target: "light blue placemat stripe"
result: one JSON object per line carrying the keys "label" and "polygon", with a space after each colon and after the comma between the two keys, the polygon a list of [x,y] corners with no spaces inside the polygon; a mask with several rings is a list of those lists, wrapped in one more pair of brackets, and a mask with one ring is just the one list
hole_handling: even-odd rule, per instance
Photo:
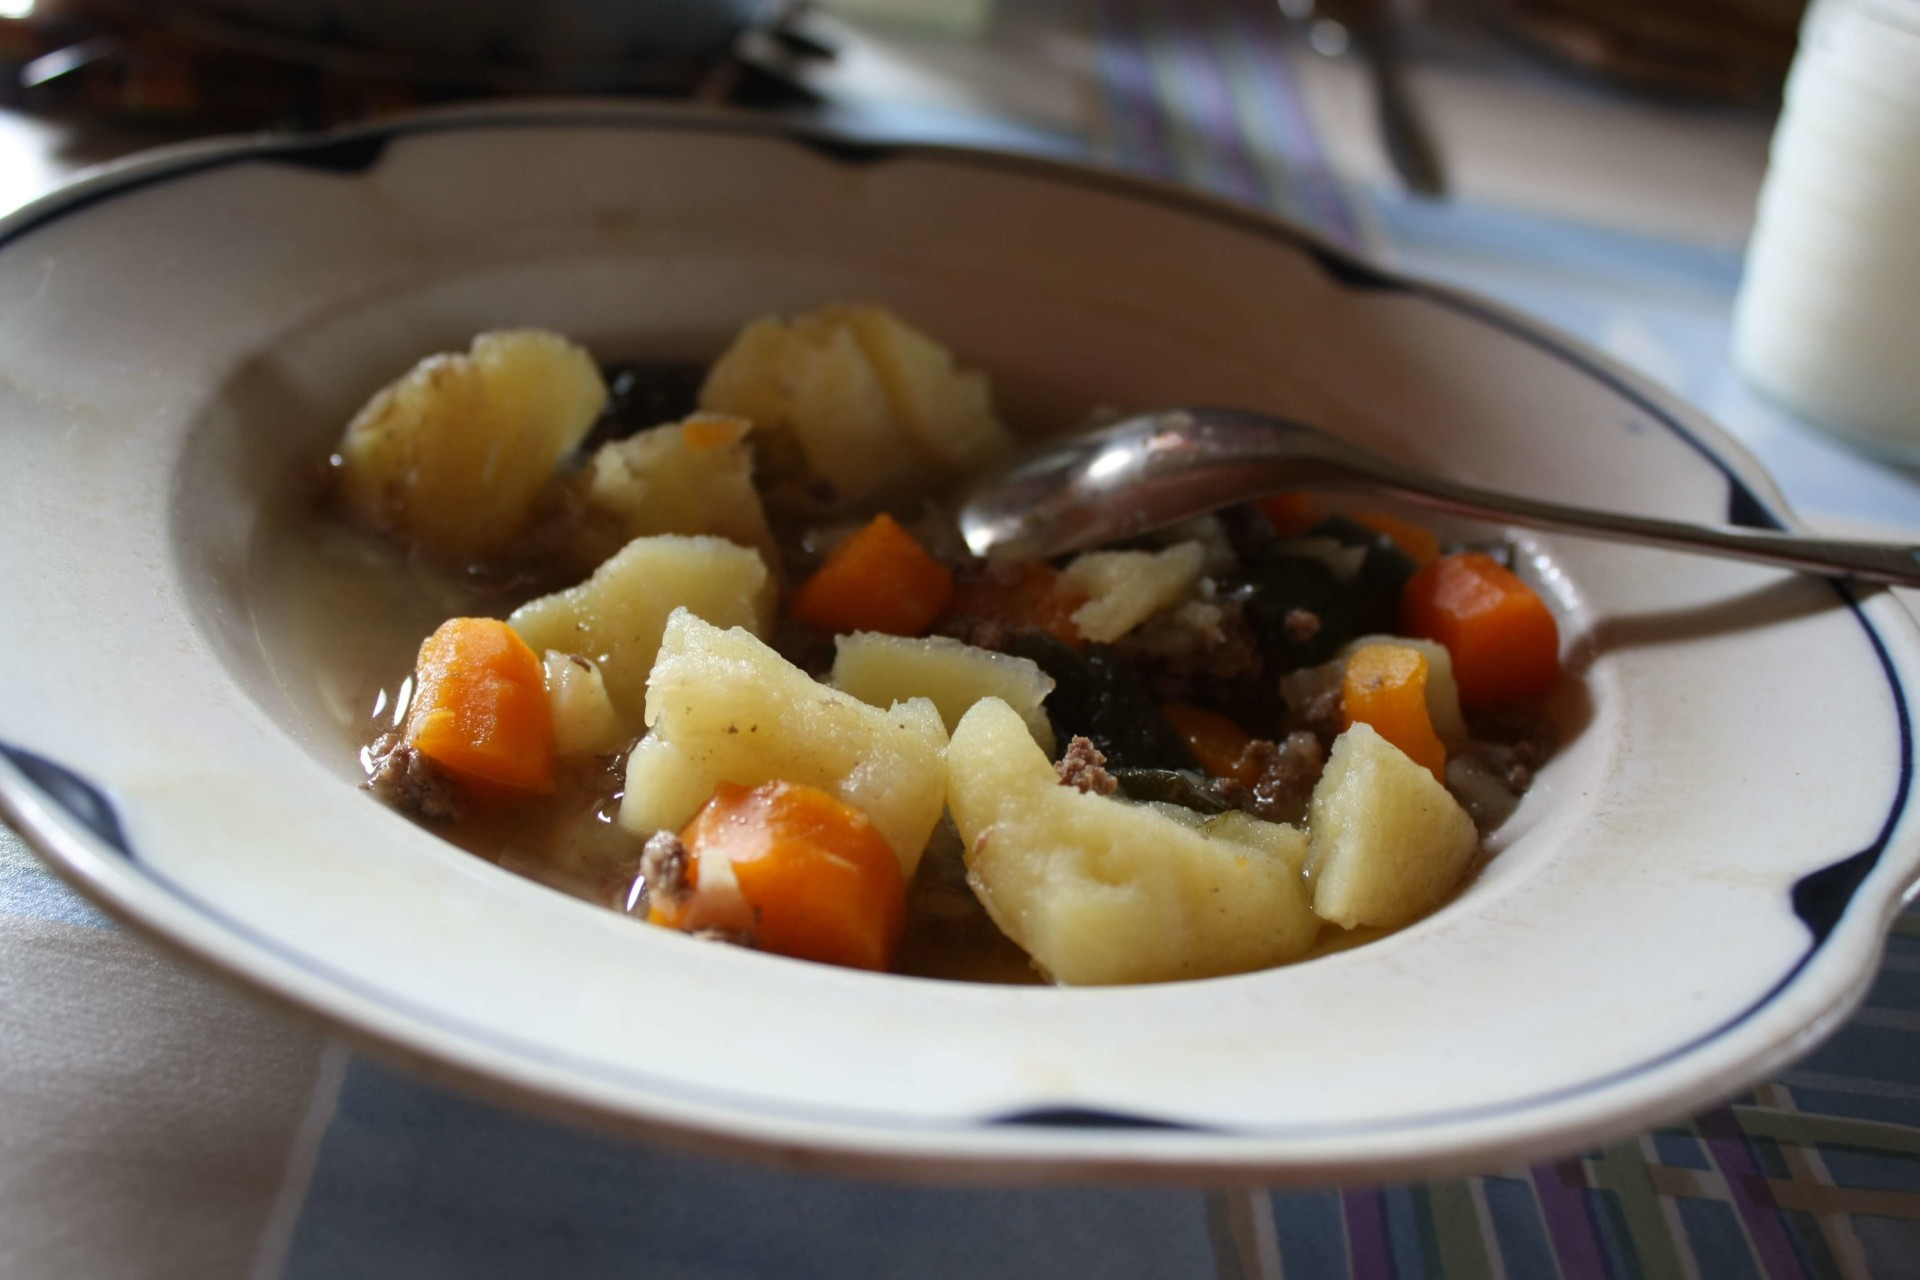
{"label": "light blue placemat stripe", "polygon": [[775,1172],[753,1166],[680,1156],[535,1120],[437,1089],[357,1058],[351,1065],[315,1165],[284,1273],[299,1280],[343,1280],[348,1277],[460,1277],[464,1280],[549,1275],[581,1280],[604,1276],[889,1278],[1035,1280],[1077,1276],[1141,1278],[1216,1274],[1201,1192],[1064,1189],[969,1190],[933,1189]]}
{"label": "light blue placemat stripe", "polygon": [[1271,1198],[1281,1260],[1288,1276],[1343,1278],[1348,1274],[1348,1250],[1340,1193],[1331,1190],[1277,1194]]}
{"label": "light blue placemat stripe", "polygon": [[10,914],[70,924],[110,929],[118,926],[68,887],[46,868],[13,831],[0,825],[0,914]]}

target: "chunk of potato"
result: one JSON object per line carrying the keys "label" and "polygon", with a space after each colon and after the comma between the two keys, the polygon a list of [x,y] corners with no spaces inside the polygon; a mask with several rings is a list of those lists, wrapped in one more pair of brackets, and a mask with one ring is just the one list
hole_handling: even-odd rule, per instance
{"label": "chunk of potato", "polygon": [[950,734],[973,704],[986,697],[998,697],[1019,712],[1040,747],[1051,757],[1056,739],[1042,704],[1055,682],[1030,659],[979,648],[948,637],[912,638],[865,632],[836,637],[836,656],[830,679],[835,687],[880,708],[918,696],[932,700]]}
{"label": "chunk of potato", "polygon": [[741,417],[764,430],[777,427],[786,420],[787,392],[783,385],[788,337],[787,327],[778,317],[763,317],[749,322],[709,369],[698,396],[702,410]]}
{"label": "chunk of potato", "polygon": [[777,449],[784,437],[797,444],[809,475],[831,487],[826,509],[845,509],[886,489],[908,487],[911,474],[925,465],[900,435],[880,379],[847,328],[807,322],[803,319],[790,325],[771,318],[753,322],[714,365],[702,387],[700,402],[703,410],[746,417]]}
{"label": "chunk of potato", "polygon": [[597,663],[609,698],[629,731],[643,724],[647,681],[671,614],[683,607],[722,626],[742,625],[763,634],[769,630],[777,602],[777,588],[757,552],[715,536],[661,535],[635,539],[577,586],[529,602],[511,614],[507,621],[536,652],[550,649],[583,656]]}
{"label": "chunk of potato", "polygon": [[1011,450],[1012,438],[992,411],[990,386],[984,374],[957,370],[951,352],[883,307],[871,305],[830,307],[817,314],[826,322],[846,325],[880,378],[892,410],[918,446],[954,474],[976,469]]}
{"label": "chunk of potato", "polygon": [[608,394],[596,364],[586,351],[557,334],[535,329],[480,333],[467,353],[430,356],[377,394],[355,415],[338,446],[340,486],[345,501],[361,518],[385,532],[406,537],[445,554],[475,556],[499,552],[524,530],[537,496],[561,458],[580,442],[602,410]]}
{"label": "chunk of potato", "polygon": [[784,321],[766,317],[747,326],[711,370],[700,394],[703,409],[745,417],[767,434],[775,449],[789,436],[798,446],[810,475],[832,487],[827,510],[852,508],[884,492],[895,496],[934,485],[1007,450],[1011,439],[992,413],[988,386],[983,376],[957,371],[947,351],[881,307],[836,305]]}
{"label": "chunk of potato", "polygon": [[785,422],[799,442],[812,474],[834,487],[834,505],[846,507],[895,489],[915,487],[926,464],[897,421],[882,382],[848,328],[803,317],[789,326],[781,380],[787,391]]}
{"label": "chunk of potato", "polygon": [[583,656],[548,649],[544,654],[545,681],[554,728],[554,748],[556,757],[570,759],[616,751],[625,744],[629,737],[607,694],[598,666]]}
{"label": "chunk of potato", "polygon": [[1365,723],[1356,723],[1337,738],[1310,802],[1308,875],[1313,887],[1313,910],[1322,917],[1347,928],[1365,925],[1397,929],[1438,907],[1458,886],[1478,850],[1477,832],[1470,817],[1428,770],[1414,762]]}
{"label": "chunk of potato", "polygon": [[1426,695],[1429,717],[1438,736],[1451,750],[1465,744],[1470,737],[1461,707],[1450,654],[1444,646],[1434,641],[1395,635],[1380,634],[1357,638],[1341,648],[1336,660],[1343,672],[1345,662],[1354,653],[1370,644],[1385,644],[1415,649],[1428,659]]}
{"label": "chunk of potato", "polygon": [[1076,557],[1061,574],[1062,584],[1087,596],[1087,602],[1072,614],[1075,625],[1086,639],[1102,643],[1115,640],[1190,594],[1198,579],[1207,554],[1202,544],[1187,541],[1158,551],[1093,551]]}
{"label": "chunk of potato", "polygon": [[903,874],[910,879],[941,815],[944,798],[943,752],[948,738],[933,703],[918,697],[881,710],[817,682],[740,627],[724,630],[680,609],[670,618],[648,686],[646,719],[652,731],[631,750],[620,823],[637,834],[683,827],[723,781],[749,786],[779,780],[815,786],[863,811],[899,857]]}
{"label": "chunk of potato", "polygon": [[604,445],[594,454],[581,480],[589,527],[609,543],[609,553],[636,537],[659,534],[714,535],[760,551],[769,565],[777,562],[777,549],[753,480],[753,458],[748,438],[752,426],[745,418],[697,413],[682,422],[662,425]]}
{"label": "chunk of potato", "polygon": [[1306,856],[1306,839],[1298,830],[1245,816],[1196,828],[1155,809],[1064,787],[1016,712],[995,698],[977,703],[960,722],[948,750],[948,804],[966,846],[970,881],[992,918],[1053,980],[1071,984],[1108,984],[1172,980],[1253,970],[1295,959],[1311,948],[1320,924],[1309,908],[1301,868]]}

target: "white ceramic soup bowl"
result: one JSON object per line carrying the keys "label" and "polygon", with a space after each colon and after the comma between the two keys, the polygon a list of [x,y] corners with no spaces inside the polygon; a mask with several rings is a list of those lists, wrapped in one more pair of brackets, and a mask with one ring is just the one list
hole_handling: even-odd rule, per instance
{"label": "white ceramic soup bowl", "polygon": [[156,155],[92,177],[0,224],[0,617],[0,807],[56,868],[124,921],[377,1049],[498,1094],[642,1134],[805,1165],[948,1176],[1328,1179],[1441,1173],[1565,1150],[1705,1105],[1805,1050],[1859,999],[1920,855],[1909,799],[1915,626],[1888,597],[1739,565],[1555,538],[1523,544],[1562,621],[1572,679],[1558,706],[1568,736],[1465,893],[1429,918],[1375,944],[1282,969],[1198,982],[1119,989],[1002,988],[863,974],[699,943],[557,894],[460,851],[369,798],[323,696],[261,636],[256,532],[290,471],[321,456],[359,401],[417,359],[489,327],[550,325],[608,358],[714,355],[745,319],[837,300],[883,300],[993,374],[1009,413],[1032,428],[1060,427],[1091,404],[1237,403],[1295,415],[1461,479],[1697,521],[1786,522],[1777,491],[1709,422],[1591,351],[1484,301],[1378,272],[1275,220],[1172,189],[1057,163],[942,148],[864,146],[729,116],[593,104],[425,115],[315,141],[237,143]]}

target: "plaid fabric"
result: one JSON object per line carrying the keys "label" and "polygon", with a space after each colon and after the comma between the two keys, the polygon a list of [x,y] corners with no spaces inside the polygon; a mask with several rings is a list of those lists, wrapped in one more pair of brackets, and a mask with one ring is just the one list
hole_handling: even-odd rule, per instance
{"label": "plaid fabric", "polygon": [[1100,96],[1105,109],[1089,141],[1093,154],[1119,166],[1151,173],[1271,210],[1317,228],[1344,245],[1358,246],[1362,234],[1350,199],[1334,176],[1306,105],[1289,70],[1285,47],[1288,35],[1273,0],[1097,0]]}
{"label": "plaid fabric", "polygon": [[1691,1120],[1559,1161],[1451,1182],[1271,1196],[1279,1254],[1288,1275],[1351,1275],[1357,1280],[1486,1276],[1645,1277],[1893,1277],[1920,1274],[1920,1046],[1920,915],[1902,917],[1867,1005],[1833,1040],[1777,1079]]}

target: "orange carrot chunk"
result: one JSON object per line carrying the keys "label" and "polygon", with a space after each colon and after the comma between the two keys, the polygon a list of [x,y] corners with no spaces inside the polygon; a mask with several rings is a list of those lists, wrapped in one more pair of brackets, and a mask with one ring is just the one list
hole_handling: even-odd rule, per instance
{"label": "orange carrot chunk", "polygon": [[1318,507],[1311,494],[1299,492],[1273,494],[1254,503],[1281,537],[1292,537],[1304,533],[1319,521]]}
{"label": "orange carrot chunk", "polygon": [[781,955],[876,971],[889,969],[897,952],[905,920],[905,887],[897,856],[863,812],[814,787],[775,781],[751,789],[724,781],[680,836],[690,856],[689,880],[699,893],[699,868],[713,859],[725,859],[753,920],[751,931],[756,947]]}
{"label": "orange carrot chunk", "polygon": [[1430,667],[1425,655],[1410,646],[1371,643],[1358,649],[1348,660],[1343,677],[1343,730],[1363,721],[1444,784],[1447,753],[1430,719],[1426,689]]}
{"label": "orange carrot chunk", "polygon": [[1423,566],[1435,560],[1439,553],[1439,540],[1431,531],[1416,523],[1381,513],[1363,512],[1353,516],[1357,522],[1388,538],[1417,565]]}
{"label": "orange carrot chunk", "polygon": [[1401,629],[1404,633],[1437,641],[1449,651],[1463,707],[1470,710],[1499,706],[1548,693],[1560,680],[1559,637],[1555,617],[1537,593],[1490,557],[1477,552],[1443,556],[1419,571],[1404,587],[1401,603]]}
{"label": "orange carrot chunk", "polygon": [[805,625],[826,632],[874,631],[901,636],[924,635],[946,605],[953,591],[953,576],[892,518],[883,513],[834,549],[819,570],[800,587],[790,602],[791,617]]}
{"label": "orange carrot chunk", "polygon": [[1249,786],[1258,782],[1260,770],[1250,760],[1242,764],[1242,754],[1252,740],[1251,736],[1227,716],[1189,704],[1167,703],[1161,709],[1167,720],[1184,740],[1204,771],[1211,777],[1230,778]]}
{"label": "orange carrot chunk", "polygon": [[1085,642],[1072,616],[1087,601],[1086,595],[1063,584],[1060,573],[1044,563],[1035,561],[999,567],[957,585],[943,614],[948,619],[996,620],[1012,632],[1039,631],[1047,633],[1075,648]]}
{"label": "orange carrot chunk", "polygon": [[443,768],[465,780],[523,791],[547,791],[553,784],[553,725],[541,660],[505,622],[486,618],[453,618],[442,624],[422,645],[416,665],[415,684],[405,729],[407,743]]}

